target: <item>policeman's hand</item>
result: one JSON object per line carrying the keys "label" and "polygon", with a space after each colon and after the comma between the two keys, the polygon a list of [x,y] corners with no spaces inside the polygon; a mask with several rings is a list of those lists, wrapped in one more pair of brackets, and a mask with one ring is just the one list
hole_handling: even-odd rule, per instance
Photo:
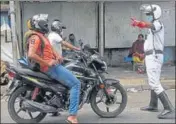
{"label": "policeman's hand", "polygon": [[131,24],[133,27],[137,26],[140,21],[136,20],[135,18],[131,18],[132,21]]}
{"label": "policeman's hand", "polygon": [[53,59],[48,63],[49,67],[51,67],[59,63],[58,62],[58,61]]}

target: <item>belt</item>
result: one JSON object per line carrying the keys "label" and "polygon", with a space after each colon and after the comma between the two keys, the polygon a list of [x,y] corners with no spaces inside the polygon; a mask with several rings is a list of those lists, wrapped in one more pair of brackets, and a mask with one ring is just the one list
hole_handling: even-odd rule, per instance
{"label": "belt", "polygon": [[164,51],[160,50],[150,50],[145,52],[145,56],[153,54],[154,51],[155,51],[155,54],[163,54],[163,52]]}

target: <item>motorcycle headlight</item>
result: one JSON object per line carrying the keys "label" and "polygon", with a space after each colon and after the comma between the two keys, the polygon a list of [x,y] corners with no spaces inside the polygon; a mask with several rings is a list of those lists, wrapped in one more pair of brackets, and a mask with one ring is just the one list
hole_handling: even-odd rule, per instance
{"label": "motorcycle headlight", "polygon": [[91,60],[97,59],[99,57],[95,54],[94,54],[91,56]]}

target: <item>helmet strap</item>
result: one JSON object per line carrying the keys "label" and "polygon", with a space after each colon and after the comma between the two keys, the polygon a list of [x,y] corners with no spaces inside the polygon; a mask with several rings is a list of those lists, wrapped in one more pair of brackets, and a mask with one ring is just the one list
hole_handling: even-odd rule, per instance
{"label": "helmet strap", "polygon": [[154,22],[156,20],[154,16],[154,12],[156,9],[157,8],[153,8],[151,4],[150,5],[152,12],[151,13],[153,17],[153,21],[151,22]]}

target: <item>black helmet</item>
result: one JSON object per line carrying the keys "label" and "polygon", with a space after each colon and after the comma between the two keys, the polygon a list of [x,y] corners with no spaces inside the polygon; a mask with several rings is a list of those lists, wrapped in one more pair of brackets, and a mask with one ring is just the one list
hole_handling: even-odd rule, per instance
{"label": "black helmet", "polygon": [[58,33],[59,34],[61,34],[62,30],[62,29],[66,29],[66,28],[62,23],[60,20],[56,19],[52,22],[51,26],[51,30]]}
{"label": "black helmet", "polygon": [[44,33],[44,34],[49,32],[48,23],[48,14],[37,14],[39,15],[35,15],[30,19],[28,21],[28,27],[29,25],[30,23],[30,27],[27,28],[29,28],[29,29],[38,31],[42,33]]}

